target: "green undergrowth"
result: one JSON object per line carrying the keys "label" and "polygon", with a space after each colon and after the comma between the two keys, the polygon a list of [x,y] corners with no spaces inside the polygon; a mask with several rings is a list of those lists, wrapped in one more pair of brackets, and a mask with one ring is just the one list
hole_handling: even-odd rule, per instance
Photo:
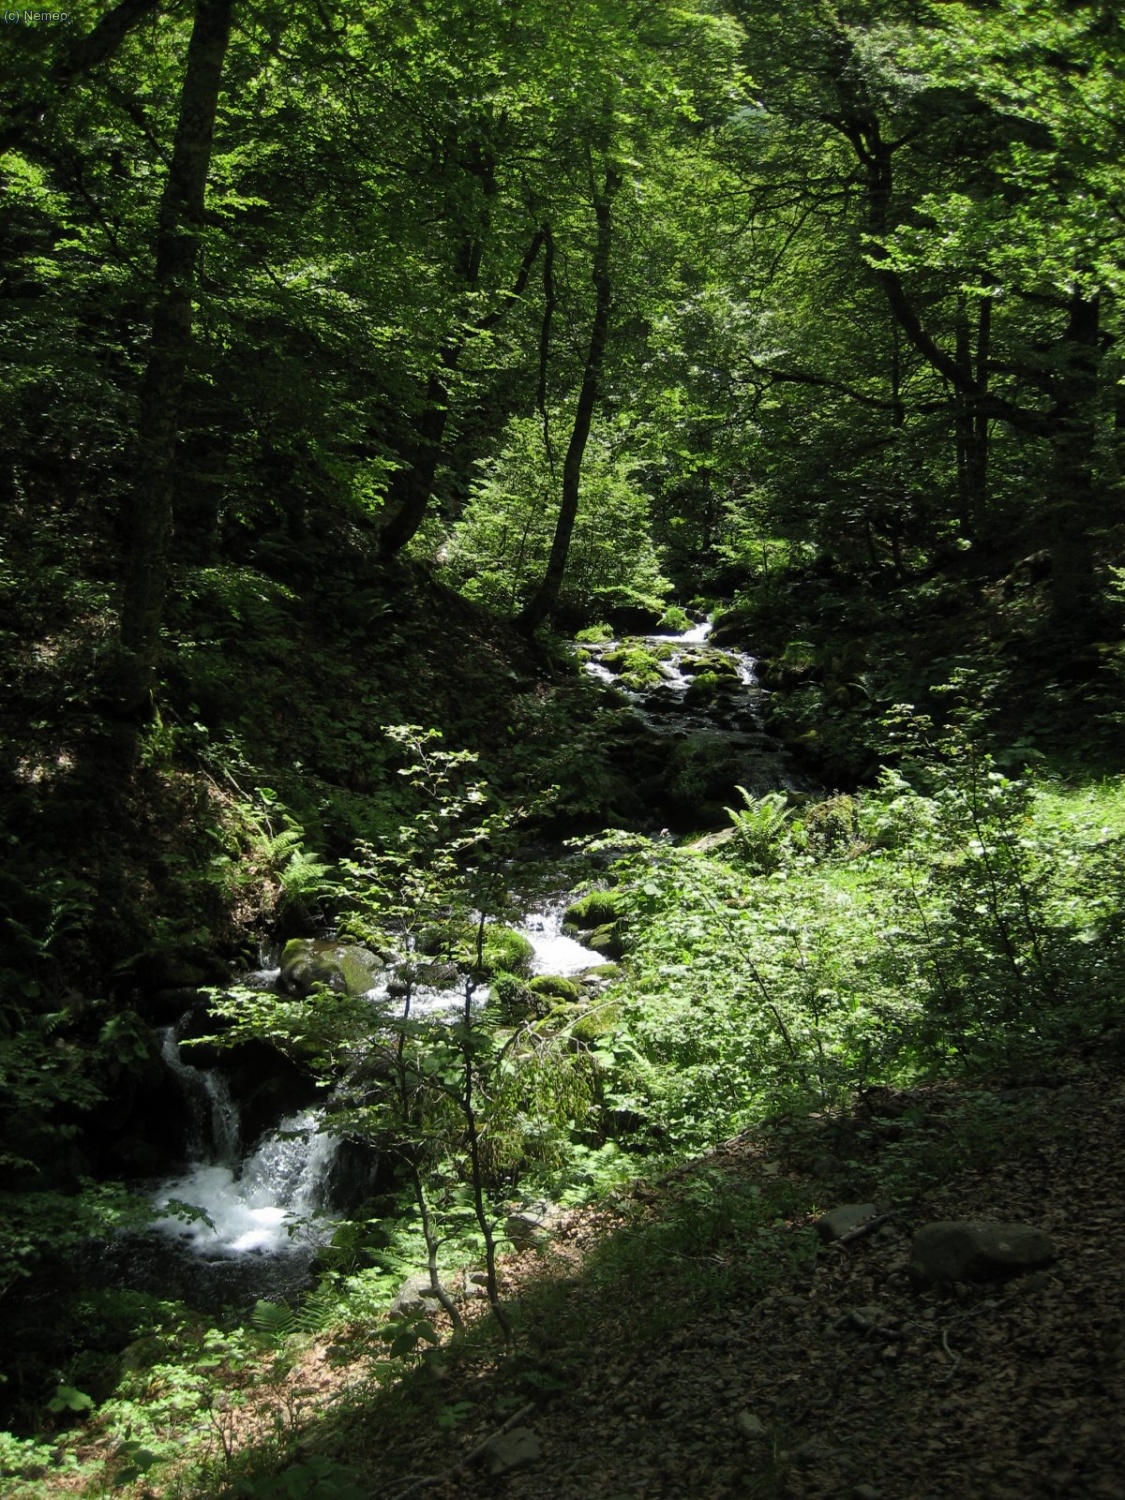
{"label": "green undergrowth", "polygon": [[[302,1304],[262,1303],[239,1325],[211,1328],[172,1304],[152,1303],[136,1326],[116,1388],[96,1405],[76,1387],[60,1383],[56,1405],[63,1425],[48,1444],[4,1438],[0,1458],[13,1500],[45,1500],[63,1475],[82,1496],[147,1494],[175,1499],[282,1495],[347,1500],[404,1471],[420,1430],[453,1435],[469,1419],[493,1428],[530,1402],[538,1406],[584,1379],[591,1357],[641,1360],[706,1316],[751,1303],[777,1285],[805,1288],[818,1254],[811,1221],[838,1202],[871,1197],[885,1208],[903,1208],[957,1178],[1040,1153],[1067,1130],[1066,1089],[1015,1090],[1002,1078],[970,1085],[885,1092],[845,1112],[786,1115],[721,1153],[674,1167],[651,1157],[612,1186],[601,1180],[602,1233],[577,1270],[543,1239],[536,1272],[511,1307],[516,1343],[507,1350],[492,1321],[477,1321],[451,1340],[426,1314],[391,1315],[391,1289],[417,1249],[404,1237],[369,1270],[331,1272]],[[310,1351],[341,1377],[328,1406],[303,1383],[300,1368]],[[1082,1073],[1082,1062],[1060,1053],[1053,1084]],[[455,1254],[442,1273],[454,1279]]]}
{"label": "green undergrowth", "polygon": [[[1056,1051],[1118,1022],[1123,984],[1121,876],[1125,847],[1125,800],[1119,780],[1082,788],[1008,777],[970,741],[956,734],[931,747],[929,758],[883,774],[872,792],[814,803],[781,818],[775,797],[731,811],[736,837],[720,846],[677,849],[643,841],[615,868],[629,936],[621,1023],[602,1046],[613,1105],[660,1149],[693,1150],[787,1108],[840,1109],[857,1091],[929,1077],[1005,1068],[1018,1075],[1041,1069]],[[930,733],[911,716],[910,733]]]}
{"label": "green undergrowth", "polygon": [[1070,774],[1115,773],[1120,767],[1122,672],[1120,585],[1114,585],[1084,633],[1060,633],[1044,579],[1035,580],[1026,565],[964,555],[959,564],[920,575],[842,565],[826,555],[814,559],[797,549],[782,566],[760,572],[717,617],[713,642],[753,652],[767,696],[763,707],[767,725],[824,783],[848,788],[871,781],[888,754],[883,721],[892,704],[906,700],[941,720],[949,703],[942,686],[966,670],[975,672],[990,702],[978,726],[982,742],[1009,767],[1048,763]]}
{"label": "green undergrowth", "polygon": [[[885,1093],[841,1113],[787,1114],[725,1151],[672,1168],[653,1159],[612,1190],[603,1182],[601,1232],[578,1268],[558,1254],[549,1236],[540,1243],[537,1266],[511,1310],[517,1340],[507,1349],[491,1320],[477,1321],[451,1339],[425,1315],[388,1316],[388,1287],[353,1275],[328,1278],[303,1307],[264,1302],[239,1329],[195,1330],[167,1310],[165,1327],[138,1341],[118,1390],[87,1422],[85,1439],[113,1440],[114,1455],[85,1463],[27,1443],[0,1450],[11,1472],[85,1473],[85,1495],[127,1494],[139,1478],[147,1494],[170,1497],[311,1496],[316,1500],[348,1500],[411,1470],[411,1451],[421,1432],[445,1433],[454,1462],[458,1429],[467,1421],[492,1430],[529,1403],[539,1406],[582,1382],[592,1359],[645,1360],[702,1319],[733,1305],[748,1306],[777,1286],[806,1290],[818,1255],[814,1218],[840,1201],[870,1196],[883,1208],[905,1210],[938,1185],[1040,1152],[1067,1131],[1065,1090],[1014,1091],[1001,1080]],[[300,1389],[299,1362],[314,1348],[351,1383],[326,1408]],[[50,1484],[30,1477],[11,1491],[20,1500],[42,1500]],[[239,1416],[255,1405],[269,1416],[250,1438]],[[1060,1054],[1055,1083],[1082,1072],[1081,1061]]]}
{"label": "green undergrowth", "polygon": [[[507,813],[490,805],[472,760],[405,731],[434,810],[403,829],[397,846],[354,862],[345,876],[356,934],[393,920],[432,936],[465,983],[466,1008],[453,1025],[391,1007],[376,1020],[328,992],[297,1007],[259,992],[228,999],[234,1038],[260,1035],[304,1053],[337,1088],[340,1129],[391,1149],[400,1167],[396,1192],[341,1224],[322,1258],[319,1289],[302,1304],[261,1308],[240,1326],[194,1326],[186,1313],[159,1314],[108,1387],[81,1383],[82,1360],[61,1369],[53,1418],[64,1464],[72,1431],[119,1453],[85,1491],[110,1494],[132,1464],[154,1495],[266,1495],[280,1474],[294,1494],[330,1497],[408,1448],[419,1422],[452,1432],[471,1415],[499,1424],[521,1404],[569,1384],[609,1328],[618,1348],[663,1342],[697,1315],[803,1275],[815,1252],[810,1220],[840,1200],[906,1207],[965,1168],[985,1169],[1046,1145],[1066,1122],[1049,1088],[1090,1054],[1122,1057],[1125,789],[1120,779],[1082,784],[1007,775],[964,726],[944,731],[903,709],[888,724],[899,762],[866,793],[790,803],[747,795],[729,813],[731,835],[679,844],[615,832],[595,843],[599,885],[575,902],[585,922],[613,915],[624,956],[593,1000],[543,995],[544,1007],[523,1018],[469,1003],[485,968],[483,911],[503,916]],[[388,1315],[394,1287],[430,1255],[443,1280],[494,1262],[511,1208],[540,1202],[600,1208],[605,1232],[577,1272],[540,1239],[541,1276],[495,1316],[447,1337],[426,1313]],[[327,1418],[293,1395],[289,1377],[310,1338],[359,1383]],[[33,1496],[43,1455],[12,1440],[3,1460]],[[258,1402],[274,1414],[271,1438],[231,1415]]]}

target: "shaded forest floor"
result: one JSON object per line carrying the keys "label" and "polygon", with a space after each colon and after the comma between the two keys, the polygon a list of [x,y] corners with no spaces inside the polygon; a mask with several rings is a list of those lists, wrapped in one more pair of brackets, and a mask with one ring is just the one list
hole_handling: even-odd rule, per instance
{"label": "shaded forest floor", "polygon": [[[360,1493],[387,1500],[413,1495],[568,1500],[721,1500],[744,1496],[820,1500],[925,1500],[929,1497],[1125,1497],[1119,1446],[1125,1395],[1125,1113],[1125,1038],[1117,1031],[1101,1046],[1040,1076],[873,1091],[848,1118],[795,1118],[731,1142],[655,1183],[630,1189],[598,1208],[564,1215],[538,1245],[502,1259],[503,1292],[520,1328],[517,1352],[505,1355],[494,1343],[483,1303],[466,1337],[423,1361],[402,1380],[378,1389],[365,1371],[372,1343],[313,1341],[290,1373],[282,1406],[309,1413],[290,1429],[290,1475],[329,1456],[360,1476]],[[911,1236],[925,1222],[980,1219],[1035,1225],[1050,1234],[1058,1255],[1051,1267],[1007,1281],[915,1291],[906,1272]],[[811,1226],[821,1212],[843,1203],[869,1200],[890,1214],[875,1230],[845,1244],[821,1245]],[[239,1442],[262,1438],[246,1494],[287,1494],[286,1473],[251,1404],[237,1421]],[[530,1428],[535,1456],[525,1467],[494,1475],[478,1450],[491,1436]]]}

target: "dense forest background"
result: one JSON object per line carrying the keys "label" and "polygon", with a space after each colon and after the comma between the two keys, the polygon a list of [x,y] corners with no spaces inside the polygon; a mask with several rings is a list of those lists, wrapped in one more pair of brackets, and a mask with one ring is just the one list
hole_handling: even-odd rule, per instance
{"label": "dense forest background", "polygon": [[[744,0],[445,0],[435,3],[122,0],[0,18],[0,647],[3,739],[0,1000],[0,1311],[10,1350],[0,1462],[34,1494],[120,1379],[142,1334],[237,1364],[230,1327],[122,1287],[90,1291],[88,1249],[146,1218],[145,1183],[182,1149],[157,1107],[167,1088],[156,1031],[209,993],[208,1046],[266,1050],[338,1102],[337,1133],[396,1158],[398,1177],[324,1265],[341,1323],[361,1321],[399,1232],[423,1259],[482,1253],[503,1339],[516,1337],[496,1292],[493,1222],[520,1191],[593,1192],[782,1110],[843,1109],[859,1088],[962,1069],[1027,1069],[1117,1025],[1121,976],[1125,378],[1119,293],[1125,264],[1125,24],[1104,0],[795,1],[779,10]],[[661,753],[615,693],[583,672],[572,642],[625,641],[613,670],[636,690],[661,676],[651,637],[713,618],[712,644],[756,657],[766,725],[790,759],[777,787],[750,787],[724,752]],[[370,1020],[321,984],[296,1008],[238,987],[260,944],[333,930],[373,949],[429,942],[467,986],[461,1031],[438,1037],[405,1014],[371,1055]],[[512,861],[612,827],[565,879],[618,968],[593,1013],[546,1008],[504,942]],[[124,1490],[171,1451],[116,1412],[115,1485]],[[717,656],[699,660],[693,702],[720,700],[732,669]],[[472,990],[488,977],[501,1006],[474,1020]],[[300,1494],[346,1493],[310,1470]],[[56,1320],[43,1320],[44,1287],[62,1286]]]}

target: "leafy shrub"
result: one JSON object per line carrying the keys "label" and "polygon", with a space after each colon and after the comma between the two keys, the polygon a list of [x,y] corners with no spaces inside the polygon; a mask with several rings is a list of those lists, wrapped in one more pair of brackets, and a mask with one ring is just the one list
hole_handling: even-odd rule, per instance
{"label": "leafy shrub", "polygon": [[780,862],[780,842],[785,826],[792,814],[785,792],[770,792],[757,799],[741,785],[736,788],[741,795],[744,806],[739,809],[726,808],[734,829],[735,837],[734,842],[740,856],[750,868],[758,872],[765,872],[776,868]]}

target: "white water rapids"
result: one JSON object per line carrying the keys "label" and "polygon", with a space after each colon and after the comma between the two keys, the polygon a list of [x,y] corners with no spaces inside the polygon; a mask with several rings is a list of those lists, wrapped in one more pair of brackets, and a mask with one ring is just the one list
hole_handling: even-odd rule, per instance
{"label": "white water rapids", "polygon": [[221,1071],[195,1068],[182,1058],[174,1031],[170,1029],[162,1037],[162,1055],[183,1089],[192,1118],[188,1145],[195,1159],[184,1173],[162,1182],[152,1197],[156,1207],[164,1211],[173,1200],[197,1209],[202,1217],[189,1219],[167,1214],[156,1221],[156,1230],[204,1256],[237,1255],[252,1251],[278,1255],[300,1249],[324,1238],[324,1225],[316,1222],[322,1187],[339,1142],[320,1128],[320,1113],[311,1109],[286,1117],[240,1162],[239,1115]]}
{"label": "white water rapids", "polygon": [[[220,1070],[195,1068],[181,1056],[174,1030],[169,1029],[162,1038],[163,1056],[180,1083],[191,1112],[189,1148],[194,1159],[183,1173],[161,1182],[152,1199],[162,1211],[174,1200],[199,1211],[200,1218],[168,1215],[157,1220],[156,1229],[198,1256],[288,1255],[324,1242],[332,1223],[324,1214],[324,1187],[340,1142],[322,1129],[324,1113],[314,1108],[286,1117],[240,1161],[239,1114]],[[533,946],[533,973],[569,976],[602,962],[602,957],[561,932],[564,902],[558,901],[527,915],[519,930]],[[414,1016],[456,1011],[463,1002],[458,989],[417,988],[410,1004]],[[280,971],[263,970],[250,981],[267,988]],[[388,1001],[385,983],[369,992],[372,1002]],[[475,998],[483,1003],[488,993],[482,988]]]}

